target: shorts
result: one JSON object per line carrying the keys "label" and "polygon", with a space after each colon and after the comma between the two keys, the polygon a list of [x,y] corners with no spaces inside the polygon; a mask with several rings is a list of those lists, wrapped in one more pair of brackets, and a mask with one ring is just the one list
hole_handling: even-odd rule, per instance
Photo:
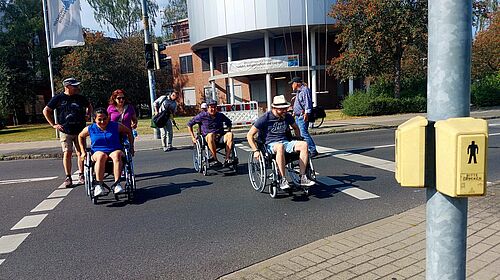
{"label": "shorts", "polygon": [[[222,134],[217,133],[213,133],[215,134],[215,143],[218,144],[224,144],[224,135],[229,132],[226,132]],[[205,137],[205,140],[207,140],[208,133]]]}
{"label": "shorts", "polygon": [[78,135],[74,135],[66,134],[62,132],[60,132],[60,140],[63,152],[73,152],[73,145],[74,143],[77,152],[81,151],[80,150],[79,144],[78,141]]}
{"label": "shorts", "polygon": [[266,145],[267,149],[270,154],[275,154],[274,150],[273,149],[275,145],[280,143],[284,145],[285,152],[288,153],[292,153],[294,152],[294,148],[297,143],[297,141],[295,140],[290,141],[284,140],[281,141],[273,142]]}

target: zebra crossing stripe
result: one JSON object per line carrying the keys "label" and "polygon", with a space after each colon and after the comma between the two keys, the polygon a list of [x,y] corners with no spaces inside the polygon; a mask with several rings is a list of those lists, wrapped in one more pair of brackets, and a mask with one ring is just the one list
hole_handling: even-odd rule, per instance
{"label": "zebra crossing stripe", "polygon": [[0,237],[0,254],[3,254],[10,253],[16,250],[19,245],[27,238],[30,233],[23,233],[19,234],[7,235]]}
{"label": "zebra crossing stripe", "polygon": [[48,214],[38,214],[40,215],[35,215],[27,216],[23,217],[18,223],[11,228],[11,230],[16,230],[20,229],[33,228],[38,226],[44,219]]}

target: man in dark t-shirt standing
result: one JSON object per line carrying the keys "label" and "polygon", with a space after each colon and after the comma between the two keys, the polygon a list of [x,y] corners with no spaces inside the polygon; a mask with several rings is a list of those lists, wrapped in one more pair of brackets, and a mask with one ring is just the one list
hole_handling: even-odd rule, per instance
{"label": "man in dark t-shirt standing", "polygon": [[[90,116],[92,112],[92,107],[88,100],[83,96],[79,94],[80,92],[79,86],[80,82],[74,78],[68,78],[63,81],[64,92],[56,95],[52,98],[44,109],[43,113],[48,123],[54,128],[60,131],[60,140],[63,152],[63,164],[66,177],[64,183],[66,187],[72,187],[72,181],[71,177],[72,165],[71,158],[74,148],[79,160],[81,151],[80,150],[77,137],[80,132],[86,125],[86,121]],[[78,160],[79,174],[79,183],[84,184],[83,167],[83,162]],[[53,111],[57,109],[57,124],[53,118]]]}
{"label": "man in dark t-shirt standing", "polygon": [[308,155],[308,146],[306,141],[291,140],[287,134],[291,126],[296,136],[301,137],[300,130],[292,116],[287,111],[290,105],[282,94],[274,97],[272,105],[272,110],[267,112],[258,119],[254,123],[247,135],[247,139],[253,151],[254,158],[257,158],[261,156],[255,140],[255,135],[259,132],[259,138],[265,142],[265,146],[268,152],[272,154],[276,154],[276,160],[281,178],[279,183],[282,190],[290,188],[288,181],[285,174],[285,153],[299,152],[300,185],[305,186],[311,186],[315,183],[305,176],[306,166],[309,160]]}

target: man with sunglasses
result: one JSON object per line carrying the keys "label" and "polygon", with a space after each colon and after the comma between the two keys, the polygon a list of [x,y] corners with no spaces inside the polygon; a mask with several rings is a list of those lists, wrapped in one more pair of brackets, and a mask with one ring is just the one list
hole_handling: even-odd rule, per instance
{"label": "man with sunglasses", "polygon": [[289,133],[292,126],[296,137],[301,137],[301,132],[294,119],[287,111],[290,105],[282,94],[274,97],[271,111],[267,112],[258,119],[255,122],[248,132],[247,137],[249,144],[254,152],[253,154],[256,159],[261,156],[254,137],[259,133],[259,138],[264,142],[266,150],[270,153],[276,155],[276,160],[280,177],[279,185],[282,190],[291,188],[285,174],[285,153],[299,152],[300,186],[311,186],[316,184],[305,175],[307,163],[309,162],[308,145],[306,141],[291,140]]}
{"label": "man with sunglasses", "polygon": [[[88,100],[84,96],[80,95],[80,81],[74,78],[68,78],[63,81],[64,92],[56,95],[51,99],[44,109],[43,113],[48,123],[54,128],[60,131],[60,140],[63,152],[63,165],[66,176],[63,184],[67,187],[73,186],[71,177],[72,169],[72,163],[71,159],[74,149],[78,157],[82,156],[77,137],[80,132],[86,125],[86,120],[89,120],[92,113],[92,107]],[[83,167],[83,162],[77,160],[79,171],[79,183],[84,184]],[[54,120],[53,111],[57,109],[57,124]]]}

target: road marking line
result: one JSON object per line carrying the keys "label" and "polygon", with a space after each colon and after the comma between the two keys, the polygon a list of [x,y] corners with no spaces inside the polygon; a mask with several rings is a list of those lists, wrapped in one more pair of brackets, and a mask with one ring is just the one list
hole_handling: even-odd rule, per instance
{"label": "road marking line", "polygon": [[31,212],[37,212],[53,210],[64,198],[54,198],[52,199],[47,199],[43,200],[40,204],[30,211]]}
{"label": "road marking line", "polygon": [[490,124],[487,126],[500,126],[500,123],[496,123],[494,124]]}
{"label": "road marking line", "polygon": [[235,144],[235,146],[245,151],[250,152],[253,150],[250,147],[240,143],[236,143],[238,144]]}
{"label": "road marking line", "polygon": [[63,197],[67,196],[72,189],[73,188],[66,188],[64,189],[57,189],[52,192],[47,198],[50,198]]}
{"label": "road marking line", "polygon": [[6,260],[4,259],[0,259],[0,265]]}
{"label": "road marking line", "polygon": [[20,229],[33,228],[38,226],[44,219],[49,214],[38,214],[40,215],[35,215],[27,216],[23,217],[15,226],[10,229],[12,230],[16,230]]}
{"label": "road marking line", "polygon": [[[360,200],[363,200],[375,198],[379,198],[379,196],[375,194],[371,193],[359,188],[350,186],[344,186],[334,188],[345,194],[353,197]],[[317,178],[316,176],[316,181],[328,186],[334,186],[345,185],[347,184],[343,182],[326,176],[318,176]]]}
{"label": "road marking line", "polygon": [[363,190],[359,188],[355,187],[351,187],[347,186],[348,187],[342,187],[336,188],[345,194],[349,195],[360,200],[372,199],[373,198],[378,198],[379,196]]}
{"label": "road marking line", "polygon": [[354,162],[393,172],[395,172],[395,164],[393,161],[389,161],[372,157],[351,153],[346,151],[338,150],[326,147],[318,146],[317,145],[317,149],[319,153],[326,153],[331,155],[331,156],[345,160]]}
{"label": "road marking line", "polygon": [[30,233],[20,233],[22,234],[7,235],[0,237],[0,254],[3,254],[10,253],[16,250],[19,245],[27,238]]}
{"label": "road marking line", "polygon": [[489,134],[489,136],[495,136],[500,135],[500,133],[491,133],[493,134]]}
{"label": "road marking line", "polygon": [[46,177],[36,178],[18,179],[4,180],[0,181],[0,185],[8,184],[23,183],[36,182],[41,181],[52,180],[57,178],[57,176],[52,176],[54,177]]}

